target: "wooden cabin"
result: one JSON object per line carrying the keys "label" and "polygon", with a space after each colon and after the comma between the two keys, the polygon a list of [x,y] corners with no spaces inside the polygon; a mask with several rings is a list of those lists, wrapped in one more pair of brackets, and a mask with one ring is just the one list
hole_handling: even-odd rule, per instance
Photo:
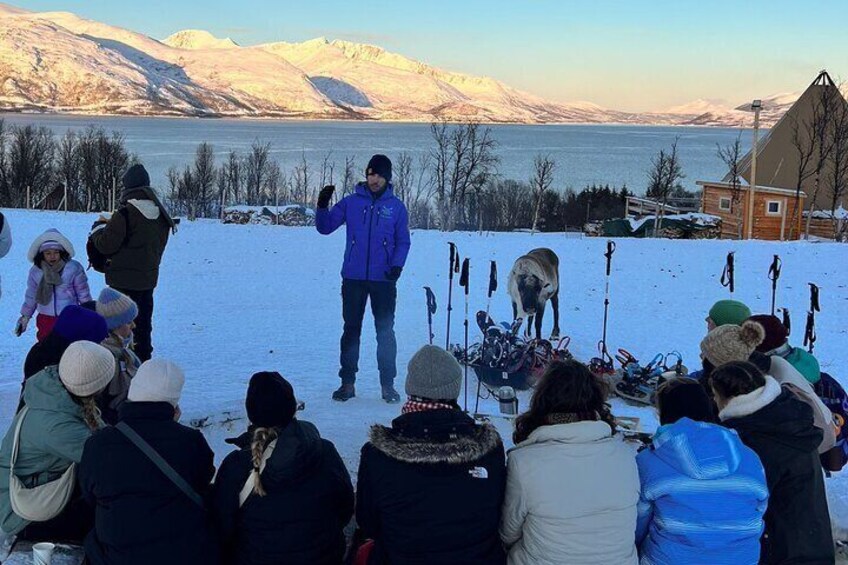
{"label": "wooden cabin", "polygon": [[[793,212],[795,204],[795,191],[786,189],[763,186],[757,186],[754,198],[753,228],[752,235],[754,239],[785,241],[791,238],[798,239],[803,232],[804,226],[802,220],[807,195],[802,191],[793,223]],[[748,204],[750,196],[750,187],[746,184],[740,186],[740,202],[734,202],[732,185],[724,182],[697,181],[702,188],[702,213],[720,216],[722,220],[721,237],[731,239],[744,238],[747,232]],[[741,227],[738,219],[740,215],[737,207],[741,207]],[[795,229],[790,228],[794,222]]]}

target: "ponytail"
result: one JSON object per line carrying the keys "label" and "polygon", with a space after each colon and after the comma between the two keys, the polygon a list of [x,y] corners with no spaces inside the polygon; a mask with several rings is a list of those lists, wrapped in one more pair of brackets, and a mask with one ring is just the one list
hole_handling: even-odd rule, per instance
{"label": "ponytail", "polygon": [[278,432],[277,428],[258,427],[253,432],[251,444],[252,463],[253,467],[252,472],[254,483],[253,492],[260,496],[264,496],[267,494],[261,482],[261,469],[264,453],[268,445],[278,437]]}

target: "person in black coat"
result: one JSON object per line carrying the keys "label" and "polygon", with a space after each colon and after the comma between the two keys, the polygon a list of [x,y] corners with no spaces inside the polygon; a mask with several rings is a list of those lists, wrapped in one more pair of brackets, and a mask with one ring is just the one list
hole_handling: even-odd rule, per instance
{"label": "person in black coat", "polygon": [[813,412],[809,405],[798,399],[788,390],[783,389],[771,376],[765,375],[755,366],[747,362],[732,362],[718,367],[712,374],[711,381],[723,425],[737,431],[743,443],[755,451],[763,464],[770,495],[764,519],[765,525],[760,563],[767,564],[799,563],[812,564],[832,564],[834,560],[834,546],[822,471],[818,455],[818,446],[822,438],[822,431],[814,426]]}
{"label": "person in black coat", "polygon": [[371,428],[370,440],[362,449],[358,476],[356,516],[362,537],[374,540],[367,564],[503,565],[505,557],[498,533],[506,476],[504,447],[496,430],[488,424],[480,425],[460,410],[456,402],[461,389],[462,371],[456,360],[442,348],[425,346],[409,361],[406,391],[409,399],[404,406],[402,415],[393,421],[391,427],[376,425]]}
{"label": "person in black coat", "polygon": [[75,305],[70,305],[62,310],[50,334],[43,340],[32,346],[25,359],[24,366],[24,377],[18,411],[23,407],[23,388],[26,380],[38,373],[48,366],[58,365],[63,354],[71,344],[77,341],[89,341],[100,344],[108,335],[107,323],[104,318],[92,309]]}
{"label": "person in black coat", "polygon": [[353,515],[354,495],[349,474],[333,444],[321,437],[313,424],[295,419],[296,402],[292,386],[277,372],[260,372],[252,376],[247,392],[246,407],[251,426],[245,434],[229,442],[240,448],[226,457],[221,466],[214,487],[213,508],[224,555],[226,565],[340,565],[346,548],[343,530]]}
{"label": "person in black coat", "polygon": [[[91,565],[213,565],[219,563],[219,550],[208,512],[184,492],[117,428],[108,427],[98,432],[86,442],[77,477],[84,497],[95,509],[95,527],[85,540],[85,553]],[[201,496],[207,495],[214,474],[213,453],[200,431],[179,424],[179,400],[184,380],[182,372],[175,364],[161,359],[155,359],[142,364],[130,386],[128,400],[119,409],[119,421],[129,426],[145,441]]]}

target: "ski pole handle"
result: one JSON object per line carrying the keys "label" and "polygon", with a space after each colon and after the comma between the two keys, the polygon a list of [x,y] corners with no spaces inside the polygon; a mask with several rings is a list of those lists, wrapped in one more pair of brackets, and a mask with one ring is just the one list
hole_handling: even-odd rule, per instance
{"label": "ski pole handle", "polygon": [[448,242],[450,249],[449,272],[449,276],[451,279],[453,278],[454,268],[457,251],[456,245],[452,242]]}
{"label": "ski pole handle", "polygon": [[614,240],[607,240],[607,250],[604,255],[606,259],[606,276],[610,276],[611,272],[611,260],[616,247]]}
{"label": "ski pole handle", "polygon": [[490,264],[489,287],[488,288],[488,296],[489,300],[497,289],[498,285],[497,280],[497,265],[495,261],[491,261]]}
{"label": "ski pole handle", "polygon": [[462,268],[459,282],[460,286],[464,288],[465,295],[468,296],[469,292],[469,276],[470,260],[469,258],[465,258],[462,264]]}
{"label": "ski pole handle", "polygon": [[728,252],[725,266],[721,276],[721,285],[728,288],[732,295],[735,289],[734,272],[734,252]]}
{"label": "ski pole handle", "polygon": [[819,288],[816,284],[812,283],[808,283],[810,287],[810,311],[816,312],[820,312],[819,295]]}

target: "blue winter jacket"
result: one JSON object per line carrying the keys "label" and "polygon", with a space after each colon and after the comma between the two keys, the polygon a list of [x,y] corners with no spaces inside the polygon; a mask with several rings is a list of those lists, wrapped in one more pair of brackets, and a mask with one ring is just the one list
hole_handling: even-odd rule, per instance
{"label": "blue winter jacket", "polygon": [[391,183],[380,197],[375,199],[366,183],[358,183],[353,194],[345,197],[330,209],[318,209],[316,216],[316,227],[319,233],[326,235],[332,233],[344,223],[347,227],[346,247],[341,275],[344,279],[364,280],[382,282],[389,280],[386,275],[392,267],[404,267],[410,247],[410,235],[408,225],[408,213],[404,205],[393,193]]}
{"label": "blue winter jacket", "polygon": [[654,437],[653,446],[637,455],[641,486],[636,538],[642,565],[697,565],[757,565],[760,554],[760,538],[764,528],[763,516],[767,506],[768,492],[764,469],[757,455],[742,443],[735,431],[717,425],[693,421],[685,417],[674,424],[661,427]]}

